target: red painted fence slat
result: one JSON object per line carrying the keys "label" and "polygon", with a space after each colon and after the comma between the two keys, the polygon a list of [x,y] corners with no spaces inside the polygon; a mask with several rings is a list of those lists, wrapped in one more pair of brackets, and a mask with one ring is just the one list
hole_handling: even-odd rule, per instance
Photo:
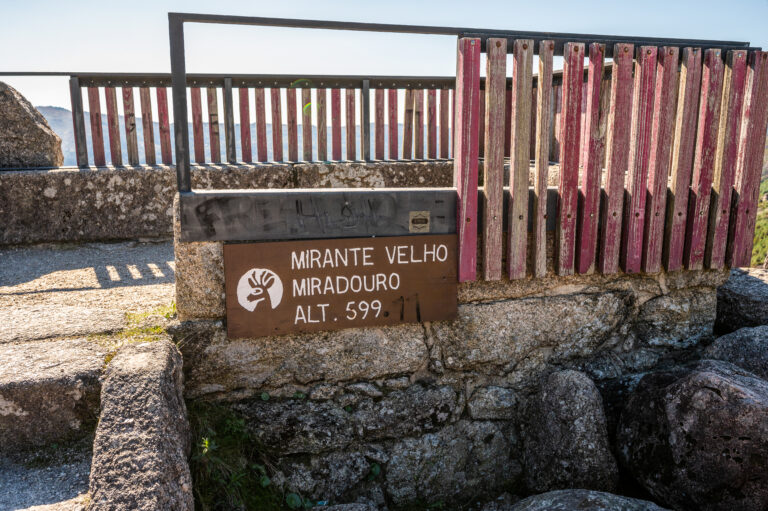
{"label": "red painted fence slat", "polygon": [[263,88],[256,88],[254,91],[254,106],[256,122],[256,135],[257,157],[259,162],[263,162],[268,161],[267,141],[266,118],[265,92]]}
{"label": "red painted fence slat", "polygon": [[674,132],[674,117],[678,84],[679,49],[675,47],[661,47],[657,59],[656,85],[652,126],[649,172],[647,189],[645,223],[643,238],[642,270],[647,273],[658,273],[661,268],[662,253],[666,212],[667,188],[671,159],[671,150]]}
{"label": "red painted fence slat", "polygon": [[92,141],[92,146],[95,166],[103,166],[106,164],[105,159],[105,150],[103,137],[99,89],[98,87],[88,87],[88,92],[89,112]]}
{"label": "red painted fence slat", "polygon": [[291,87],[286,89],[286,112],[287,120],[288,142],[288,160],[294,162],[298,161],[298,122],[296,89]]}
{"label": "red painted fence slat", "polygon": [[398,159],[398,129],[399,125],[398,120],[398,93],[397,89],[389,89],[388,92],[387,104],[388,112],[388,132],[389,154],[389,159],[395,160]]}
{"label": "red painted fence slat", "polygon": [[478,138],[478,122],[480,88],[479,84],[480,64],[480,38],[459,38],[458,43],[454,119],[454,181],[457,191],[458,273],[458,281],[462,282],[476,280],[477,239]]}
{"label": "red painted fence slat", "polygon": [[689,270],[702,268],[706,243],[709,210],[717,144],[724,68],[720,50],[710,49],[705,51],[701,85],[701,97],[699,105],[698,124],[691,188],[689,199],[684,251],[684,263]]}
{"label": "red painted fence slat", "polygon": [[133,88],[129,87],[122,88],[123,98],[124,124],[126,135],[126,141],[128,161],[130,165],[138,165],[139,163],[137,133],[135,119],[134,99]]}
{"label": "red painted fence slat", "polygon": [[145,163],[149,165],[156,165],[156,160],[153,127],[154,126],[152,114],[150,91],[148,87],[140,87],[140,101],[142,121],[145,156]]}
{"label": "red painted fence slat", "polygon": [[418,89],[414,91],[414,103],[413,112],[414,124],[413,128],[414,138],[414,159],[424,159],[424,90]]}
{"label": "red painted fence slat", "polygon": [[483,166],[484,174],[483,184],[484,190],[483,225],[483,267],[483,279],[488,280],[500,280],[502,273],[503,202],[504,168],[504,107],[506,84],[506,68],[507,40],[503,38],[488,38],[487,43],[486,77],[485,88],[485,103],[489,106],[479,120],[479,124],[485,124],[485,157]]}
{"label": "red painted fence slat", "polygon": [[164,87],[156,87],[156,96],[158,108],[159,134],[161,150],[161,157],[163,164],[169,165],[173,163],[171,144],[170,128],[168,107],[167,94],[167,89]]}
{"label": "red painted fence slat", "polygon": [[645,220],[645,206],[647,187],[648,168],[650,160],[651,136],[656,68],[658,48],[649,46],[641,46],[638,51],[635,72],[631,139],[626,191],[627,195],[624,207],[624,221],[622,233],[621,256],[621,266],[625,273],[636,273],[641,271],[643,235]]}
{"label": "red painted fence slat", "polygon": [[283,161],[283,137],[282,133],[283,129],[282,116],[281,88],[270,88],[271,108],[272,132],[273,156],[273,160],[279,162]]}
{"label": "red painted fence slat", "polygon": [[620,242],[623,213],[625,171],[628,162],[632,100],[633,45],[623,43],[614,45],[610,100],[610,110],[607,123],[606,146],[606,174],[604,190],[605,197],[602,210],[598,259],[598,266],[601,273],[609,274],[618,272],[620,249]]}
{"label": "red painted fence slat", "polygon": [[446,89],[440,89],[440,158],[446,159],[449,158],[450,152],[450,136],[449,132],[450,124],[449,120],[450,90]]}
{"label": "red painted fence slat", "polygon": [[748,266],[751,258],[757,211],[757,204],[762,163],[768,120],[768,52],[751,52],[748,62],[745,100],[742,112],[742,127],[739,140],[738,161],[736,172],[735,198],[731,215],[732,226],[727,260],[732,267]]}
{"label": "red painted fence slat", "polygon": [[385,102],[385,89],[375,89],[374,122],[375,137],[374,158],[378,160],[383,160],[385,156],[385,122],[384,118]]}
{"label": "red painted fence slat", "polygon": [[252,162],[252,156],[251,134],[250,123],[250,107],[247,87],[241,87],[239,90],[239,103],[240,125],[241,147],[241,157],[243,162]]}
{"label": "red painted fence slat", "polygon": [[211,158],[212,163],[219,163],[221,159],[220,130],[218,108],[218,97],[217,90],[214,86],[207,88],[207,100],[209,124],[209,139]]}
{"label": "red painted fence slat", "polygon": [[547,270],[547,246],[546,225],[550,135],[552,100],[552,73],[554,46],[554,41],[544,40],[539,43],[539,67],[537,88],[541,92],[537,93],[536,112],[537,119],[535,141],[535,166],[533,220],[533,235],[531,255],[533,277],[543,277]]}
{"label": "red painted fence slat", "polygon": [[562,116],[560,126],[560,176],[558,214],[556,224],[554,258],[556,272],[560,275],[569,275],[574,273],[575,244],[578,198],[578,184],[580,149],[581,100],[583,77],[584,43],[566,43],[564,53],[562,104]]}
{"label": "red painted fence slat", "polygon": [[200,164],[205,162],[204,149],[203,123],[202,118],[202,110],[201,89],[197,87],[190,88],[192,120],[193,122],[193,137],[195,162]]}
{"label": "red painted fence slat", "polygon": [[[105,87],[105,96],[107,112],[107,123],[109,139],[111,160],[113,166],[121,166],[122,162],[121,143],[119,129],[119,118],[116,95],[116,91],[114,87]],[[158,88],[158,91],[164,90],[164,88]]]}
{"label": "red painted fence slat", "polygon": [[413,155],[413,143],[414,93],[412,89],[405,89],[404,106],[404,124],[402,138],[403,142],[402,159],[407,160],[412,159]]}
{"label": "red painted fence slat", "polygon": [[437,159],[437,97],[436,90],[430,88],[427,92],[427,157],[431,159]]}
{"label": "red painted fence slat", "polygon": [[705,252],[705,264],[707,268],[722,268],[725,262],[732,191],[733,187],[737,162],[739,135],[746,80],[747,51],[728,51],[724,74],[719,127],[712,188],[713,193],[710,205],[708,234]]}
{"label": "red painted fence slat", "polygon": [[332,131],[332,159],[338,161],[342,159],[342,147],[341,142],[342,138],[341,133],[341,93],[340,89],[332,89],[331,94],[331,109]]}
{"label": "red painted fence slat", "polygon": [[588,78],[585,93],[586,102],[582,102],[585,108],[583,128],[583,169],[581,183],[581,206],[578,216],[578,233],[576,257],[577,272],[582,274],[594,272],[595,264],[602,170],[602,155],[605,143],[604,134],[600,129],[600,109],[604,63],[604,44],[592,43],[589,47],[589,63]]}
{"label": "red painted fence slat", "polygon": [[356,160],[356,134],[355,105],[355,89],[346,89],[346,106],[345,110],[346,116],[346,159],[351,161]]}
{"label": "red painted fence slat", "polygon": [[327,109],[326,105],[327,101],[327,93],[325,88],[318,88],[316,91],[316,108],[317,122],[318,144],[318,161],[328,161],[327,129]]}
{"label": "red painted fence slat", "polygon": [[530,171],[530,146],[532,69],[534,49],[532,40],[515,40],[513,44],[512,94],[513,108],[513,119],[511,133],[510,155],[508,235],[507,254],[507,272],[510,280],[524,278],[527,270],[528,212],[528,202],[529,196],[528,187]]}
{"label": "red painted fence slat", "polygon": [[302,155],[304,161],[312,161],[313,155],[312,115],[311,88],[303,88],[301,94],[302,129]]}

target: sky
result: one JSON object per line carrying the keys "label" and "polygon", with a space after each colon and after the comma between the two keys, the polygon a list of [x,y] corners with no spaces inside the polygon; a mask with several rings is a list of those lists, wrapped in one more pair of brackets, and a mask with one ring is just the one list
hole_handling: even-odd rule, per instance
{"label": "sky", "polygon": [[[623,2],[538,0],[472,1],[390,0],[386,1],[298,0],[220,0],[216,2],[192,0],[134,0],[130,2],[71,0],[0,0],[3,14],[0,19],[0,71],[170,72],[167,12],[181,12],[485,28],[747,41],[768,49],[768,0],[735,1],[657,1]],[[190,24],[185,26],[187,72],[218,73],[348,74],[450,76],[455,74],[455,37],[439,36],[376,34],[356,32]],[[69,93],[66,78],[1,78],[22,92],[35,105],[69,106]]]}

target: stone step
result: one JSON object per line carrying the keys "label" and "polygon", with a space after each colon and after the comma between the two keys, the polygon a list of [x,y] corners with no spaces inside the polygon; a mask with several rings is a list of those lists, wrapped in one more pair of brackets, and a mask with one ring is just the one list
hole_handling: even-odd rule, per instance
{"label": "stone step", "polygon": [[108,350],[84,338],[63,340],[0,344],[0,443],[5,454],[47,446],[54,443],[64,443],[82,438],[94,430],[99,415],[100,379]]}

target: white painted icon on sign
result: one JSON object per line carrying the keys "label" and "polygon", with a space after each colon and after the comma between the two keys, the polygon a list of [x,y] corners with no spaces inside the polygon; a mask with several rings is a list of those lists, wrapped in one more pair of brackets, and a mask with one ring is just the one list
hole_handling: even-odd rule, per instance
{"label": "white painted icon on sign", "polygon": [[237,294],[239,304],[245,309],[249,311],[254,311],[261,302],[267,300],[273,310],[280,304],[283,294],[283,285],[281,280],[277,274],[270,270],[259,268],[252,268],[245,273],[238,281]]}

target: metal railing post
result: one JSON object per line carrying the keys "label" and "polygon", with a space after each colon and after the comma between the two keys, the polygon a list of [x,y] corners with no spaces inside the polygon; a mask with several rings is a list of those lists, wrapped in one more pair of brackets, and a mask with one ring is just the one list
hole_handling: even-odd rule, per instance
{"label": "metal railing post", "polygon": [[169,25],[172,83],[174,128],[174,132],[176,151],[176,168],[178,191],[188,193],[191,189],[187,110],[187,102],[183,22],[183,17],[169,12]]}
{"label": "metal railing post", "polygon": [[69,81],[75,143],[76,147],[76,158],[78,167],[88,167],[88,155],[85,126],[82,93],[78,76],[71,76]]}

